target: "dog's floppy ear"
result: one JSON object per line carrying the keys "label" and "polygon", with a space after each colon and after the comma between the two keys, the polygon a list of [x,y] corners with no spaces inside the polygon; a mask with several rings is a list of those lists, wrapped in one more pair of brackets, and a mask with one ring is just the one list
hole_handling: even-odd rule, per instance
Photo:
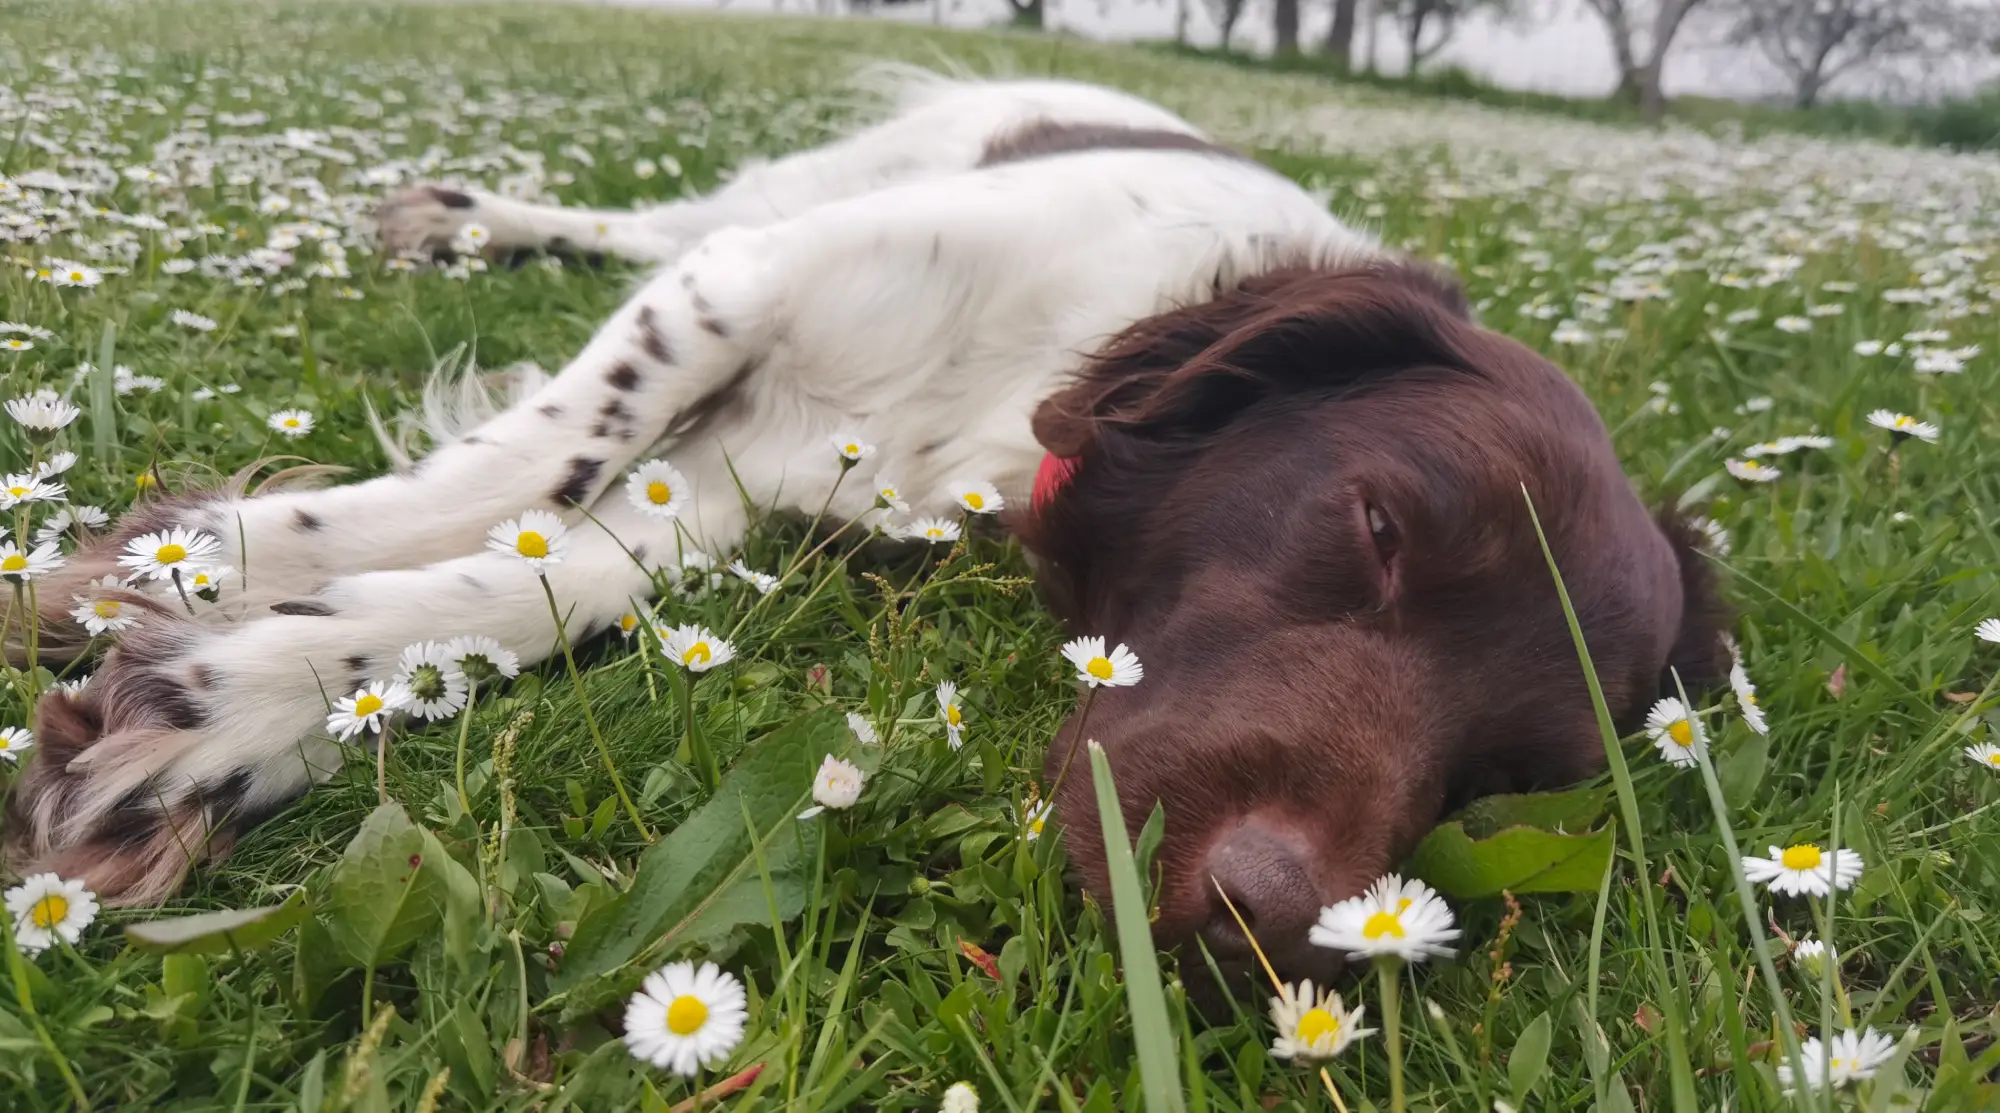
{"label": "dog's floppy ear", "polygon": [[1384,263],[1346,271],[1290,270],[1268,273],[1208,302],[1148,318],[1118,336],[1084,368],[1076,382],[1043,402],[1033,417],[1033,432],[1047,451],[1064,458],[1082,456],[1107,429],[1162,441],[1214,431],[1254,402],[1278,392],[1347,386],[1397,370],[1419,367],[1470,369],[1456,342],[1469,314],[1458,285],[1440,272],[1411,263]]}
{"label": "dog's floppy ear", "polygon": [[1728,675],[1732,660],[1724,636],[1733,619],[1732,611],[1720,595],[1713,569],[1701,551],[1701,535],[1681,514],[1669,507],[1661,510],[1656,521],[1671,545],[1677,562],[1682,591],[1682,610],[1679,628],[1660,678],[1660,695],[1676,696],[1675,672],[1690,694],[1720,686]]}

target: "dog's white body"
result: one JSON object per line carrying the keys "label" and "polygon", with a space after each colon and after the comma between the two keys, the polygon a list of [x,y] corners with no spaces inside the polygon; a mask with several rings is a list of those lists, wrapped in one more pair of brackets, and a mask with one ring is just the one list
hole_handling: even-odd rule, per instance
{"label": "dog's white body", "polygon": [[[89,827],[140,786],[166,806],[235,776],[233,808],[258,810],[296,794],[339,760],[322,730],[328,704],[363,679],[385,678],[406,644],[467,634],[492,636],[531,663],[554,647],[554,626],[541,584],[520,559],[484,550],[487,530],[503,520],[579,493],[593,521],[571,510],[571,550],[548,574],[571,634],[604,628],[652,592],[645,565],[674,567],[690,542],[726,560],[748,527],[743,498],[778,511],[816,512],[842,468],[829,438],[851,433],[879,447],[841,486],[830,521],[866,513],[880,477],[894,478],[917,514],[956,513],[947,483],[989,480],[1011,501],[1026,498],[1043,451],[1029,429],[1034,409],[1105,340],[1138,320],[1206,299],[1276,265],[1351,263],[1379,251],[1291,182],[1246,160],[1185,150],[1097,150],[980,166],[990,144],[1038,120],[1199,134],[1161,109],[1112,91],[1062,83],[966,83],[912,79],[894,118],[843,141],[744,172],[714,196],[629,214],[566,210],[453,191],[411,190],[383,211],[383,238],[395,249],[441,244],[475,221],[503,248],[565,247],[656,262],[662,266],[567,367],[534,394],[401,472],[338,488],[201,502],[176,518],[216,535],[243,576],[240,595],[213,619],[154,634],[111,668],[155,670],[196,704],[196,729],[125,728],[108,715],[103,738],[70,765],[85,781],[55,815],[31,806],[45,855],[91,837]],[[665,457],[690,480],[691,500],[678,522],[655,521],[629,504],[624,479],[637,463]],[[691,432],[672,433],[696,408],[708,411]]]}

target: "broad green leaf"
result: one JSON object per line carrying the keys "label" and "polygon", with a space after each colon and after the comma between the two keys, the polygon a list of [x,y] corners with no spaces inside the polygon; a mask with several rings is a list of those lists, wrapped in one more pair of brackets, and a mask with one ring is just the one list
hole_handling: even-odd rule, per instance
{"label": "broad green leaf", "polygon": [[1412,858],[1411,872],[1451,898],[1468,899],[1496,896],[1504,890],[1519,893],[1552,892],[1595,892],[1614,849],[1611,828],[1580,834],[1558,834],[1530,827],[1513,827],[1485,839],[1472,839],[1458,821],[1437,826],[1420,844]]}
{"label": "broad green leaf", "polygon": [[1461,824],[1468,835],[1476,839],[1486,838],[1508,828],[1526,826],[1557,833],[1580,833],[1592,829],[1603,815],[1611,792],[1610,785],[1557,792],[1495,795],[1480,798],[1447,819]]}
{"label": "broad green leaf", "polygon": [[364,967],[381,966],[437,927],[448,904],[448,886],[443,870],[433,859],[446,857],[433,836],[411,822],[399,803],[380,804],[362,825],[335,868],[328,890],[326,926],[333,940],[352,964]]}
{"label": "broad green leaf", "polygon": [[129,942],[137,949],[164,954],[201,954],[262,949],[305,917],[309,910],[303,891],[296,891],[279,905],[248,909],[219,911],[127,924],[124,930]]}
{"label": "broad green leaf", "polygon": [[1724,798],[1730,807],[1739,809],[1754,801],[1766,771],[1769,754],[1769,740],[1767,735],[1752,732],[1747,740],[1715,763]]}
{"label": "broad green leaf", "polygon": [[1552,1036],[1552,1026],[1548,1013],[1542,1013],[1521,1032],[1508,1059],[1507,1068],[1510,1088],[1517,1102],[1524,1103],[1540,1079],[1546,1067]]}
{"label": "broad green leaf", "polygon": [[851,739],[839,710],[828,707],[793,721],[749,747],[725,776],[715,795],[674,831],[643,853],[630,890],[614,901],[592,907],[581,919],[555,983],[560,993],[636,960],[690,945],[712,944],[742,925],[768,923],[771,914],[745,814],[758,833],[780,917],[789,919],[803,909],[814,842],[827,816],[805,823],[794,818],[809,799],[812,777],[825,753],[845,751]]}

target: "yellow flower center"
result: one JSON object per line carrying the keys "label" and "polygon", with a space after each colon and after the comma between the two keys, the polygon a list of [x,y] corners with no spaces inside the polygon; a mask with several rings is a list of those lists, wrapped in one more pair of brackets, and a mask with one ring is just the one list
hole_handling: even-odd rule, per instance
{"label": "yellow flower center", "polygon": [[861,451],[860,445],[855,443],[850,442],[843,447],[844,454],[851,456],[858,456]]}
{"label": "yellow flower center", "polygon": [[670,1003],[666,1016],[667,1029],[675,1035],[684,1037],[692,1035],[701,1029],[708,1018],[709,1010],[705,1003],[693,995],[681,995]]}
{"label": "yellow flower center", "polygon": [[1821,864],[1823,853],[1816,845],[1802,844],[1790,847],[1784,850],[1781,857],[1782,864],[1787,870],[1800,871],[1815,869]]}
{"label": "yellow flower center", "polygon": [[1996,750],[1988,755],[1987,759],[1990,764],[2000,768],[2000,750]]}
{"label": "yellow flower center", "polygon": [[1038,817],[1032,820],[1029,825],[1030,831],[1036,835],[1040,835],[1043,831],[1045,823],[1045,818]]}
{"label": "yellow flower center", "polygon": [[522,531],[517,538],[516,547],[520,555],[530,558],[545,558],[549,553],[548,541],[541,534],[531,531]]}
{"label": "yellow flower center", "polygon": [[1754,692],[1745,692],[1740,697],[1745,706],[1756,707],[1760,706],[1757,696]]}
{"label": "yellow flower center", "polygon": [[1898,415],[1894,420],[1893,425],[1897,428],[1907,428],[1914,424],[1914,419],[1906,415]]}
{"label": "yellow flower center", "polygon": [[101,618],[114,619],[119,616],[121,609],[121,604],[114,600],[103,599],[95,602],[92,607],[93,612]]}
{"label": "yellow flower center", "polygon": [[14,486],[7,489],[11,496],[18,498],[26,496],[30,493],[31,488],[24,486]]}
{"label": "yellow flower center", "polygon": [[288,428],[297,428],[300,424],[299,418],[291,417],[283,420],[282,424]]}
{"label": "yellow flower center", "polygon": [[700,641],[688,648],[682,655],[682,662],[684,666],[690,666],[697,662],[707,663],[713,658],[709,644],[705,641]]}
{"label": "yellow flower center", "polygon": [[354,707],[354,715],[358,718],[364,718],[380,711],[384,705],[382,698],[372,693],[365,693],[356,699]]}
{"label": "yellow flower center", "polygon": [[671,502],[673,494],[671,487],[665,482],[656,480],[649,483],[646,492],[649,501],[656,505],[664,505]]}
{"label": "yellow flower center", "polygon": [[1085,671],[1092,676],[1101,680],[1108,680],[1113,676],[1114,670],[1112,664],[1108,658],[1103,656],[1092,657],[1086,664]]}
{"label": "yellow flower center", "polygon": [[[955,704],[947,705],[946,712],[947,722],[954,727],[962,725],[962,717],[959,707]],[[1996,755],[1996,764],[2000,764],[2000,755]]]}
{"label": "yellow flower center", "polygon": [[1694,741],[1692,727],[1688,720],[1684,718],[1674,721],[1668,728],[1667,733],[1675,744],[1683,748],[1691,747]]}
{"label": "yellow flower center", "polygon": [[1363,928],[1363,936],[1371,941],[1382,939],[1385,935],[1399,939],[1405,938],[1406,934],[1397,913],[1377,912],[1370,916]]}
{"label": "yellow flower center", "polygon": [[187,558],[187,551],[182,545],[170,543],[159,547],[156,551],[155,558],[157,562],[164,565],[181,562]]}
{"label": "yellow flower center", "polygon": [[34,925],[43,929],[51,929],[66,920],[69,914],[70,903],[67,897],[56,893],[50,893],[41,898],[30,910],[30,918]]}
{"label": "yellow flower center", "polygon": [[71,281],[80,282],[85,279],[85,275],[79,271],[73,271],[68,273]]}
{"label": "yellow flower center", "polygon": [[4,559],[0,559],[0,572],[19,572],[25,570],[28,565],[26,557],[18,553],[10,553]]}
{"label": "yellow flower center", "polygon": [[964,497],[965,504],[971,509],[975,511],[983,509],[984,504],[984,500],[982,495],[976,492],[967,492]]}
{"label": "yellow flower center", "polygon": [[1316,1007],[1308,1011],[1299,1021],[1294,1036],[1296,1042],[1310,1046],[1318,1044],[1322,1040],[1337,1037],[1340,1027],[1340,1020],[1324,1009]]}
{"label": "yellow flower center", "polygon": [[156,481],[152,475],[148,473],[142,473],[135,478],[135,486],[141,490],[150,488],[156,485]]}
{"label": "yellow flower center", "polygon": [[895,488],[891,487],[884,487],[877,493],[886,501],[894,501],[899,497]]}
{"label": "yellow flower center", "polygon": [[629,613],[622,616],[619,620],[619,625],[621,632],[629,633],[635,629],[639,621],[637,616]]}
{"label": "yellow flower center", "polygon": [[941,539],[943,535],[943,530],[936,527],[926,529],[925,534],[928,538],[935,539]]}

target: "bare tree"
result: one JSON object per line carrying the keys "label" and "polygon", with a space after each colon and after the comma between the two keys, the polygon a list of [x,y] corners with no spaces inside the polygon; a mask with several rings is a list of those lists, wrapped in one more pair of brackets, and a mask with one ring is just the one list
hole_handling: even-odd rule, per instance
{"label": "bare tree", "polygon": [[1739,0],[1730,39],[1738,44],[1753,44],[1792,84],[1794,104],[1801,109],[1813,107],[1829,83],[1859,66],[1902,56],[1951,53],[1960,42],[1981,37],[1971,7],[1951,0]]}
{"label": "bare tree", "polygon": [[1338,69],[1346,71],[1352,68],[1354,38],[1359,0],[1333,0],[1332,21],[1322,49],[1325,56],[1332,60]]}
{"label": "bare tree", "polygon": [[1511,0],[1381,0],[1380,11],[1394,21],[1402,36],[1408,61],[1408,74],[1412,75],[1451,40],[1461,19],[1482,8],[1505,14],[1512,9]]}
{"label": "bare tree", "polygon": [[1044,0],[1007,0],[1013,25],[1025,29],[1042,30],[1045,24]]}
{"label": "bare tree", "polygon": [[1298,55],[1300,15],[1299,0],[1275,0],[1273,7],[1274,54],[1279,57],[1289,57]]}
{"label": "bare tree", "polygon": [[1620,76],[1617,96],[1637,103],[1645,120],[1658,120],[1664,113],[1667,104],[1661,82],[1667,53],[1689,14],[1705,0],[1584,0],[1605,24]]}
{"label": "bare tree", "polygon": [[1210,15],[1218,29],[1221,50],[1226,53],[1230,50],[1234,30],[1244,13],[1247,0],[1204,0]]}

